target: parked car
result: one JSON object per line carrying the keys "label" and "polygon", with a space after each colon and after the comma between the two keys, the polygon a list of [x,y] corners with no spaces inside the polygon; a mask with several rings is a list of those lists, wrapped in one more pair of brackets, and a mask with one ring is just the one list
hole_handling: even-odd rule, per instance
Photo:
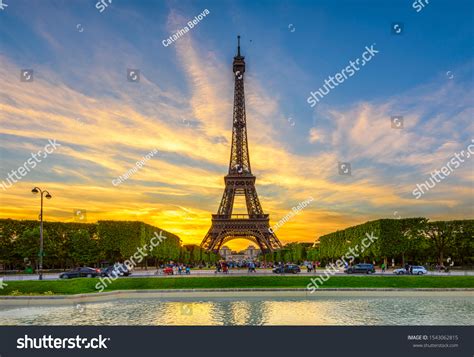
{"label": "parked car", "polygon": [[408,274],[408,272],[403,268],[400,268],[393,270],[393,273],[397,275],[401,275]]}
{"label": "parked car", "polygon": [[422,266],[413,266],[412,269],[412,273],[417,275],[421,275],[429,273],[428,272],[426,268]]}
{"label": "parked car", "polygon": [[107,267],[101,270],[101,276],[115,277],[120,276],[128,276],[132,273],[131,272],[125,264],[119,263],[117,263],[112,266]]}
{"label": "parked car", "polygon": [[83,277],[87,277],[90,278],[99,276],[101,271],[98,269],[87,267],[80,267],[73,270],[59,274],[59,278],[64,279]]}
{"label": "parked car", "polygon": [[[427,274],[428,272],[425,267],[421,266],[412,266],[411,269],[412,269],[412,273],[410,274],[419,275]],[[409,274],[411,273],[404,268],[394,269],[394,274],[400,275]]]}
{"label": "parked car", "polygon": [[294,264],[288,264],[280,266],[279,266],[273,269],[273,273],[283,274],[284,273],[291,273],[295,274],[300,272],[301,270],[299,266]]}
{"label": "parked car", "polygon": [[163,269],[163,274],[166,275],[173,275],[174,273],[173,268],[172,266],[168,266]]}
{"label": "parked car", "polygon": [[373,265],[374,264],[354,264],[356,265],[347,268],[343,271],[349,274],[356,273],[367,273],[365,274],[375,273],[375,269]]}

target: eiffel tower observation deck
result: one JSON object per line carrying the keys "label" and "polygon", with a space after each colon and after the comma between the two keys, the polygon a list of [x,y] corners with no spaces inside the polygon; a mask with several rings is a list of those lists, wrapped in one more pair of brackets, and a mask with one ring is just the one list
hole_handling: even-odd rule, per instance
{"label": "eiffel tower observation deck", "polygon": [[[234,99],[231,152],[228,173],[224,178],[225,188],[217,214],[212,214],[212,225],[200,245],[205,249],[216,252],[228,241],[241,238],[249,240],[257,244],[263,253],[279,249],[282,245],[270,228],[269,221],[269,215],[264,213],[257,194],[255,186],[256,177],[252,174],[248,146],[245,105],[244,85],[245,57],[241,55],[240,46],[240,36],[238,36],[237,53],[233,61],[234,83]],[[235,196],[244,196],[247,214],[233,214]]]}

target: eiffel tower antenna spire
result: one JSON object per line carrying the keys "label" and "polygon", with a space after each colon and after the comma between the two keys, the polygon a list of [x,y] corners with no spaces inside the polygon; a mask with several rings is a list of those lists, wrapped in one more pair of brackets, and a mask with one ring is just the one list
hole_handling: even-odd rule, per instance
{"label": "eiffel tower antenna spire", "polygon": [[[240,52],[240,36],[238,36],[237,56],[233,58],[234,86],[234,101],[231,152],[228,173],[224,178],[225,188],[217,214],[212,215],[212,225],[201,244],[203,248],[217,252],[224,243],[230,240],[238,238],[249,239],[258,245],[263,253],[281,248],[281,243],[269,226],[269,215],[264,213],[257,194],[255,186],[256,177],[252,174],[250,164],[247,133],[244,88],[245,58]],[[247,214],[233,214],[235,196],[244,196],[247,210]]]}
{"label": "eiffel tower antenna spire", "polygon": [[237,36],[238,42],[238,52],[237,56],[241,57],[240,56],[240,35]]}

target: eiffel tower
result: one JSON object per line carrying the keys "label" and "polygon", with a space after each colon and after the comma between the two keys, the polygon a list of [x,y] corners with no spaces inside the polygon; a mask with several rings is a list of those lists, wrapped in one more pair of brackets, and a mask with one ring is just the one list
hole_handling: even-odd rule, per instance
{"label": "eiffel tower", "polygon": [[[240,36],[238,36],[238,44],[237,53],[233,61],[233,71],[235,75],[233,120],[231,153],[228,174],[224,177],[225,188],[217,214],[213,214],[211,227],[201,243],[201,247],[210,251],[218,252],[222,245],[233,239],[242,238],[250,240],[257,244],[263,253],[270,252],[283,246],[270,228],[269,221],[269,215],[264,213],[258,198],[255,186],[256,177],[252,174],[249,157],[246,122],[244,88],[245,61],[240,52]],[[236,196],[245,196],[247,214],[233,214],[234,201]]]}

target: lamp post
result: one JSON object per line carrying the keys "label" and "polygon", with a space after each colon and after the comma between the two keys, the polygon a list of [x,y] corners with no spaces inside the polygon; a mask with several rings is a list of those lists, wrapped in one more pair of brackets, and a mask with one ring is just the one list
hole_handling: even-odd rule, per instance
{"label": "lamp post", "polygon": [[44,190],[44,191],[39,188],[39,187],[34,187],[31,192],[35,194],[39,193],[41,194],[40,219],[40,242],[39,263],[39,280],[42,280],[43,278],[42,270],[43,266],[43,254],[44,256],[43,249],[43,199],[44,193],[47,199],[51,199],[52,197],[48,191]]}

